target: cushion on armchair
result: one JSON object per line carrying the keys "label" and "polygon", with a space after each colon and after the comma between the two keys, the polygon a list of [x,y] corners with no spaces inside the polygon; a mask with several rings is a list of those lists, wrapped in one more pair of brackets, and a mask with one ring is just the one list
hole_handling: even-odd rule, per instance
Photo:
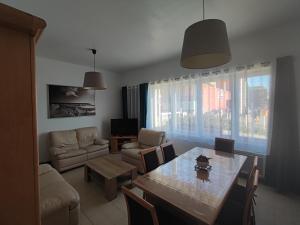
{"label": "cushion on armchair", "polygon": [[132,149],[139,148],[139,146],[138,142],[134,142],[130,143],[126,143],[122,145],[122,149]]}
{"label": "cushion on armchair", "polygon": [[141,155],[140,153],[142,149],[139,149],[133,148],[131,149],[126,149],[122,150],[122,154],[135,159],[139,160],[141,159]]}

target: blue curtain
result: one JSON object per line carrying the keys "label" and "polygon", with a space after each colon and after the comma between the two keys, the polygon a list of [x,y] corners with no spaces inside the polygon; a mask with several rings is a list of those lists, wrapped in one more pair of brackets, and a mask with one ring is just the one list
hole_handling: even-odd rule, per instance
{"label": "blue curtain", "polygon": [[125,86],[123,87],[122,88],[122,107],[123,115],[123,119],[127,119],[128,117],[128,111],[127,96],[127,87]]}
{"label": "blue curtain", "polygon": [[140,93],[140,126],[141,128],[145,128],[146,127],[147,109],[147,105],[148,87],[148,83],[144,83],[139,85]]}
{"label": "blue curtain", "polygon": [[290,55],[285,57],[278,58],[276,62],[276,74],[274,98],[274,110],[273,121],[272,136],[270,144],[270,154],[267,158],[266,171],[266,182],[281,192],[300,192],[299,176],[300,166],[299,136],[298,127],[297,107],[296,88],[295,75],[294,70],[293,59]]}

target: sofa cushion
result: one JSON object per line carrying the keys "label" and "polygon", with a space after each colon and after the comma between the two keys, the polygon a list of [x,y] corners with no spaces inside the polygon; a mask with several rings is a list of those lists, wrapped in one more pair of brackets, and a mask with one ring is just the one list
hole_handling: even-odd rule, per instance
{"label": "sofa cushion", "polygon": [[44,217],[62,208],[68,207],[69,209],[73,209],[79,205],[80,198],[76,190],[64,180],[62,176],[54,169],[52,167],[49,171],[49,165],[40,165],[39,168],[40,171],[48,171],[47,173],[43,173],[39,176],[40,196],[40,209],[42,217]]}
{"label": "sofa cushion", "polygon": [[40,176],[47,173],[52,171],[54,169],[48,164],[40,164],[39,167],[38,173],[39,171],[39,176]]}
{"label": "sofa cushion", "polygon": [[127,156],[130,157],[140,160],[141,158],[140,151],[143,149],[136,148],[134,149],[124,149],[122,150],[122,154]]}
{"label": "sofa cushion", "polygon": [[79,149],[77,150],[70,150],[65,153],[57,155],[58,160],[59,159],[62,159],[69,158],[77,156],[82,155],[87,153],[87,151],[83,149]]}
{"label": "sofa cushion", "polygon": [[80,166],[85,164],[88,158],[87,155],[89,154],[82,154],[84,155],[80,155],[73,157],[62,159],[57,159],[54,165],[58,167],[56,168],[61,172],[65,170]]}
{"label": "sofa cushion", "polygon": [[63,150],[78,149],[78,144],[75,130],[65,130],[63,131],[56,131],[50,132],[50,136],[51,144],[52,147],[59,148]]}
{"label": "sofa cushion", "polygon": [[162,144],[165,138],[165,132],[161,131],[157,131],[148,129],[142,128],[139,133],[138,137],[138,141],[140,145],[154,146],[158,146]]}
{"label": "sofa cushion", "polygon": [[109,144],[109,141],[105,139],[97,138],[94,143],[94,144],[98,145],[102,145]]}
{"label": "sofa cushion", "polygon": [[105,145],[91,145],[86,147],[85,149],[88,153],[98,151],[105,149],[106,149],[108,148],[108,144],[103,144]]}
{"label": "sofa cushion", "polygon": [[84,148],[90,145],[94,144],[95,140],[97,137],[97,128],[95,127],[85,127],[87,128],[82,128],[76,129],[77,137],[79,145],[79,147]]}

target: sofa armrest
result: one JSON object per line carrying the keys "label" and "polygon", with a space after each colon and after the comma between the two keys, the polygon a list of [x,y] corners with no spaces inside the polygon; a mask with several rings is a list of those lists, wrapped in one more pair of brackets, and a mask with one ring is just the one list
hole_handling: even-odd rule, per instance
{"label": "sofa armrest", "polygon": [[130,143],[127,143],[122,145],[122,149],[130,149],[139,148],[139,146],[138,142],[134,142]]}
{"label": "sofa armrest", "polygon": [[55,156],[66,153],[67,151],[64,149],[59,148],[55,147],[50,147],[50,154],[54,156]]}
{"label": "sofa armrest", "polygon": [[100,138],[96,138],[98,139],[95,139],[94,143],[97,145],[104,145],[109,143],[109,141],[105,139]]}

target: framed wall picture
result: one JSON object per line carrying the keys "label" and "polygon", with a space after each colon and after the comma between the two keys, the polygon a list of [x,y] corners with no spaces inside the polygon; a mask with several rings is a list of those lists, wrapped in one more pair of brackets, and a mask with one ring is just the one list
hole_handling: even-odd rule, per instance
{"label": "framed wall picture", "polygon": [[85,89],[81,87],[66,86],[54,85],[48,85],[49,107],[49,118],[73,117],[86,116],[91,116],[96,115],[95,100],[95,91],[93,90]]}

